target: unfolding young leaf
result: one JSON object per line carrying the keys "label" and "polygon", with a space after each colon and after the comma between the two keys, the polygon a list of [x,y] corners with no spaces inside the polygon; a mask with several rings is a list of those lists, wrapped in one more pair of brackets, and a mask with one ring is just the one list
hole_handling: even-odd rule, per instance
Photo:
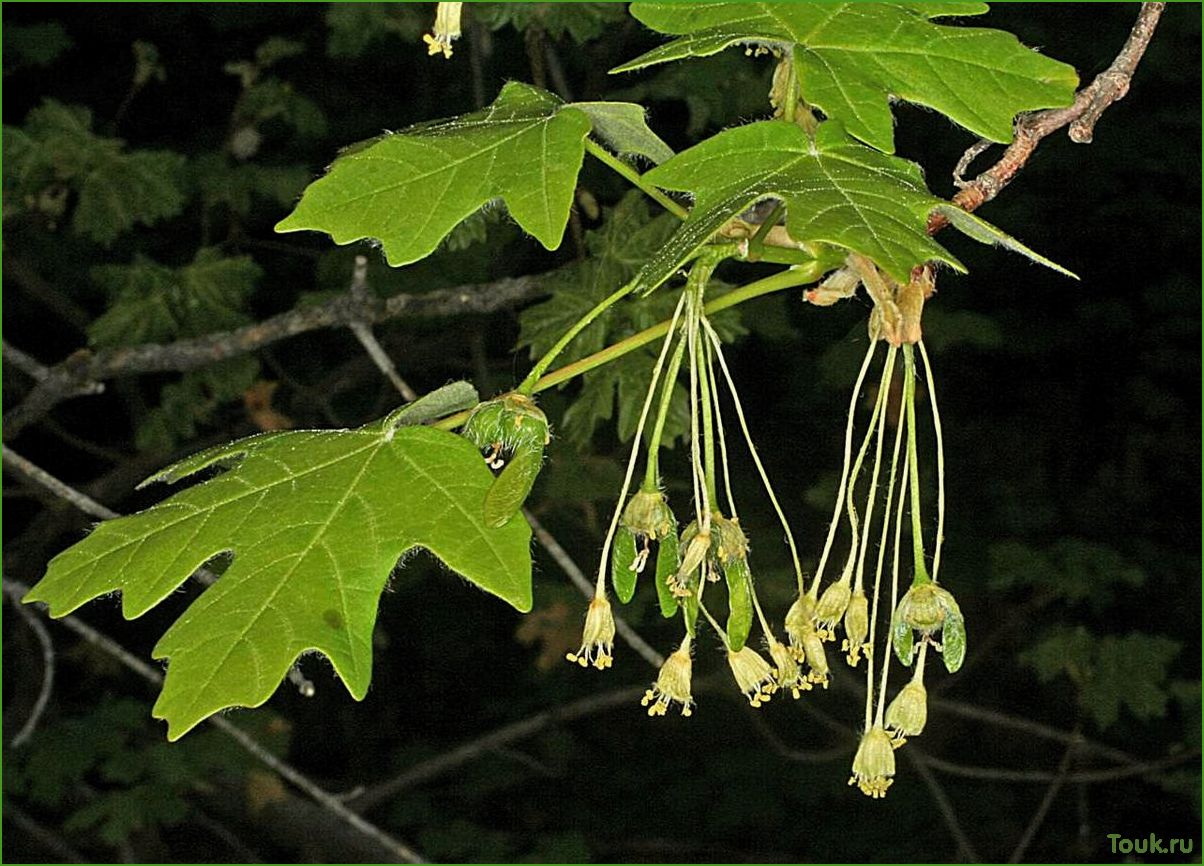
{"label": "unfolding young leaf", "polygon": [[484,525],[483,502],[493,477],[470,442],[453,434],[421,426],[395,427],[406,419],[395,417],[353,430],[271,432],[210,449],[164,470],[150,480],[173,482],[209,468],[228,467],[226,471],[143,512],[103,523],[89,537],[56,557],[25,600],[47,602],[53,616],[64,616],[88,601],[119,590],[126,618],[139,617],[176,590],[198,566],[222,553],[233,553],[233,562],[161,638],[152,654],[169,662],[165,683],[153,714],[168,721],[170,739],[178,738],[207,716],[231,706],[258,706],[267,700],[300,654],[315,650],[327,655],[355,699],[364,697],[371,677],[373,628],[379,599],[389,573],[407,551],[420,546],[437,555],[449,568],[521,610],[531,609],[529,526],[519,519],[495,529]]}
{"label": "unfolding young leaf", "polygon": [[631,6],[632,15],[654,30],[681,37],[613,70],[618,73],[687,57],[711,55],[736,44],[792,51],[802,97],[831,118],[841,121],[852,135],[885,152],[893,152],[893,122],[889,105],[893,97],[934,108],[977,135],[997,142],[1011,141],[1013,117],[1022,111],[1070,104],[1078,78],[1072,67],[1045,57],[1021,45],[1012,34],[989,29],[935,25],[930,19],[943,16],[983,14],[987,4],[971,2],[855,3],[704,3],[635,3]]}
{"label": "unfolding young leaf", "polygon": [[275,227],[282,232],[311,229],[328,232],[337,243],[345,244],[366,238],[380,239],[389,264],[399,267],[427,256],[459,222],[492,200],[501,198],[518,224],[550,250],[560,245],[593,117],[600,114],[607,129],[619,137],[618,147],[647,152],[651,130],[637,139],[632,136],[632,112],[616,114],[615,103],[594,103],[578,109],[545,91],[513,81],[505,86],[493,104],[479,112],[390,134],[347,151],[335,161],[327,175],[309,186],[295,210]]}

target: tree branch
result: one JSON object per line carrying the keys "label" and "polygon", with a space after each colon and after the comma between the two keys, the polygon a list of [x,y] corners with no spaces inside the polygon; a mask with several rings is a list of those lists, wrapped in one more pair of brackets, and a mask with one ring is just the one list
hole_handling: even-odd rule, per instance
{"label": "tree branch", "polygon": [[[1162,2],[1145,2],[1126,42],[1112,64],[1086,87],[1079,91],[1069,107],[1036,112],[1020,117],[1015,124],[1013,141],[996,164],[969,182],[959,181],[970,162],[985,149],[981,141],[968,149],[955,170],[955,180],[961,188],[952,201],[966,211],[973,211],[997,196],[1024,166],[1043,138],[1069,125],[1068,135],[1073,142],[1082,144],[1091,143],[1095,125],[1108,107],[1126,95],[1137,66],[1145,52],[1166,4]],[[933,235],[949,224],[943,215],[935,214],[929,219],[928,232]]]}
{"label": "tree branch", "polygon": [[41,646],[43,674],[41,687],[28,718],[16,735],[11,739],[10,746],[15,749],[23,746],[34,733],[52,694],[55,676],[56,660],[53,642],[45,625],[32,611],[15,599],[10,599],[18,612],[33,632]]}
{"label": "tree branch", "polygon": [[537,296],[543,291],[543,282],[538,275],[502,279],[491,283],[460,286],[417,295],[404,294],[382,299],[344,295],[316,305],[297,308],[241,328],[173,342],[96,351],[80,350],[50,369],[19,405],[3,416],[3,439],[9,440],[53,409],[59,402],[81,393],[96,393],[102,380],[145,373],[188,371],[249,353],[286,338],[324,328],[351,327],[353,323],[373,324],[405,317],[424,318],[486,313],[508,308]]}

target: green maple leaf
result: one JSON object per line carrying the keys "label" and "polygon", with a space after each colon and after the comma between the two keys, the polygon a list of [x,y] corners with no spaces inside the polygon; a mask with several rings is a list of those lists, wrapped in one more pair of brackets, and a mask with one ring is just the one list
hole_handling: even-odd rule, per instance
{"label": "green maple leaf", "polygon": [[309,186],[295,210],[275,227],[280,232],[312,229],[329,233],[338,245],[368,238],[380,239],[389,265],[401,266],[429,255],[457,224],[491,201],[501,198],[517,223],[550,250],[561,244],[588,135],[592,128],[618,151],[639,153],[655,160],[671,152],[642,122],[642,108],[614,103],[566,104],[548,92],[513,81],[505,86],[493,104],[480,112],[417,127],[346,150],[325,176]]}
{"label": "green maple leaf", "polygon": [[777,121],[762,121],[724,131],[647,172],[644,179],[664,189],[693,192],[696,204],[673,238],[649,259],[637,275],[638,287],[648,292],[670,276],[727,221],[758,200],[773,196],[786,202],[786,231],[798,242],[824,242],[866,255],[900,282],[907,282],[911,268],[930,260],[942,261],[963,272],[964,268],[956,258],[927,235],[928,215],[936,209],[947,215],[953,226],[980,241],[999,243],[1063,273],[1070,273],[1031,251],[986,222],[932,195],[925,186],[919,165],[875,150],[850,139],[838,122],[821,123],[813,138],[796,125]]}
{"label": "green maple leaf", "polygon": [[672,60],[711,55],[737,43],[792,52],[802,97],[833,119],[841,121],[852,135],[885,152],[894,152],[891,97],[931,107],[982,138],[1000,142],[1011,141],[1013,117],[1023,111],[1071,104],[1078,81],[1074,69],[1025,47],[1011,34],[991,29],[941,26],[929,20],[941,16],[982,14],[988,7],[982,3],[690,3],[634,3],[630,12],[651,29],[680,37],[612,71],[629,71]]}
{"label": "green maple leaf", "polygon": [[484,524],[483,501],[494,479],[471,443],[453,434],[414,424],[476,400],[471,388],[463,383],[442,390],[373,424],[353,430],[280,432],[263,434],[205,451],[164,470],[149,480],[174,482],[214,466],[228,470],[143,512],[103,523],[88,537],[52,560],[45,576],[24,599],[49,603],[52,616],[64,616],[89,600],[120,590],[125,617],[139,617],[176,590],[196,569],[219,554],[234,553],[231,565],[160,638],[152,655],[169,661],[164,688],[152,712],[168,722],[170,740],[181,736],[207,716],[231,706],[258,706],[267,700],[300,654],[315,650],[327,655],[354,698],[363,699],[371,679],[373,627],[381,592],[398,559],[415,547],[425,547],[461,576],[526,612],[531,606],[529,526],[521,519],[493,529]]}

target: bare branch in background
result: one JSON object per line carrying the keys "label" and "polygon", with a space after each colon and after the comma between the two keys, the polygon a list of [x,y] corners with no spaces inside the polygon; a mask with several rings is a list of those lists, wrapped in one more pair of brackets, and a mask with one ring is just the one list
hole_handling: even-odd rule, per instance
{"label": "bare branch in background", "polygon": [[96,351],[80,350],[50,369],[20,404],[3,417],[3,437],[7,441],[44,416],[63,400],[84,393],[96,393],[104,380],[145,373],[189,371],[246,354],[289,337],[325,328],[350,327],[353,322],[372,324],[403,318],[430,318],[489,313],[509,308],[538,296],[544,289],[539,275],[500,279],[491,283],[467,285],[417,295],[403,294],[384,299],[369,297],[357,302],[348,294],[319,304],[298,308],[237,329],[174,342]]}
{"label": "bare branch in background", "polygon": [[[308,795],[324,809],[333,813],[361,834],[375,841],[397,862],[420,863],[425,861],[413,848],[397,839],[349,809],[336,797],[323,789],[295,768],[276,757],[251,735],[222,716],[211,716],[206,721],[236,741],[249,754]],[[110,638],[74,616],[70,615],[54,620],[76,633],[152,685],[161,686],[163,679],[162,673],[136,657]],[[29,585],[4,577],[3,592],[17,603],[29,590]]]}
{"label": "bare branch in background", "polygon": [[53,691],[56,663],[53,642],[43,622],[25,606],[13,598],[12,603],[36,637],[42,649],[42,661],[43,675],[41,687],[28,718],[16,735],[12,738],[10,745],[14,748],[18,748],[26,744],[34,732],[45,710]]}

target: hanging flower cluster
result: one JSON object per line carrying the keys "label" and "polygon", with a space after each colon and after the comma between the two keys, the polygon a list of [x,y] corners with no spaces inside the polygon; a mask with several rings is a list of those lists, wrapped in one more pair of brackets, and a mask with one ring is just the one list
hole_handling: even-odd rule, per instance
{"label": "hanging flower cluster", "polygon": [[[757,708],[783,690],[796,698],[816,685],[828,686],[831,674],[826,646],[840,639],[839,650],[853,669],[865,659],[866,695],[864,731],[853,762],[850,783],[872,798],[884,797],[895,777],[895,749],[923,731],[928,717],[923,673],[928,652],[939,653],[950,673],[960,668],[965,652],[965,623],[953,595],[937,582],[944,525],[944,459],[933,377],[919,329],[923,303],[932,290],[931,271],[922,267],[902,286],[856,253],[805,297],[822,305],[852,296],[863,285],[875,305],[869,322],[870,342],[850,400],[844,439],[844,461],[833,514],[815,572],[808,580],[803,573],[791,531],[756,449],[719,339],[705,312],[705,289],[716,266],[728,252],[707,249],[694,260],[659,353],[639,417],[620,495],[610,522],[579,649],[566,655],[572,664],[604,670],[612,664],[616,629],[609,591],[625,604],[633,597],[640,575],[650,574],[665,617],[681,616],[684,634],[641,701],[651,716],[663,716],[676,707],[685,717],[694,713],[692,652],[700,624],[712,630],[723,647],[735,686]],[[780,640],[762,609],[750,560],[751,543],[740,521],[729,478],[724,391],[767,494],[781,522],[794,565],[798,594],[784,619],[784,640]],[[478,409],[465,429],[498,475],[486,515],[505,521],[531,488],[523,464],[538,466],[547,436],[547,421],[528,398],[511,396]],[[689,517],[683,529],[662,488],[657,458],[673,394],[684,367],[687,372],[692,493]],[[916,404],[917,354],[923,367],[935,435],[938,482],[937,532],[930,569],[924,541]],[[854,437],[859,396],[883,344],[886,348],[871,412],[854,453]],[[910,517],[912,582],[900,598],[900,557],[905,511]],[[891,647],[901,664],[915,667],[911,680],[887,703]],[[824,582],[843,526],[849,545],[834,579]],[[642,483],[629,497],[641,451],[646,454]],[[889,623],[878,656],[880,610]],[[890,549],[889,591],[883,581]]]}

